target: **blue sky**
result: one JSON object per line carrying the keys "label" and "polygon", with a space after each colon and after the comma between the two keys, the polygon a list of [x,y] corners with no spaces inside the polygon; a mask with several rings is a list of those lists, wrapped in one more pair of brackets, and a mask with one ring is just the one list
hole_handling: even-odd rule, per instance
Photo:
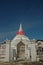
{"label": "blue sky", "polygon": [[[17,31],[18,31],[20,23],[22,24],[24,32],[25,32],[27,36],[31,39],[35,38],[36,39],[42,39],[43,41],[43,0],[14,0],[8,1],[9,0],[0,2],[0,39],[4,38],[5,40],[7,34],[7,37],[10,39],[14,37],[12,36],[15,36]],[[8,34],[8,32],[9,32],[9,33]],[[8,36],[9,36],[10,37],[8,37]]]}

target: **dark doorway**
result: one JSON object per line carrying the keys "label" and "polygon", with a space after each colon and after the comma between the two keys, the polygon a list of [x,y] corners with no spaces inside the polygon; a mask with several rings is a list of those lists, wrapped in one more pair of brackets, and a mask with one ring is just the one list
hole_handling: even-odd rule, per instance
{"label": "dark doorway", "polygon": [[21,42],[17,44],[17,58],[24,59],[25,57],[25,44]]}

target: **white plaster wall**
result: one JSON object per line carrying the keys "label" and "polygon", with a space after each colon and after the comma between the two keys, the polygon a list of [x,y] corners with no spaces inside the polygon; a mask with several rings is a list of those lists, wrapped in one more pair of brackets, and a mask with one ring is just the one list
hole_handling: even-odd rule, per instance
{"label": "white plaster wall", "polygon": [[[1,58],[0,61],[5,62],[9,62],[10,53],[9,55],[10,50],[9,47],[10,49],[9,45],[10,47],[10,41],[8,39],[5,44],[6,46],[5,50],[4,48],[5,51],[5,55],[2,56],[5,58]],[[4,42],[3,43],[4,45]],[[3,50],[3,52],[4,52],[4,51]]]}
{"label": "white plaster wall", "polygon": [[6,56],[6,61],[10,62],[9,61],[9,44],[6,44],[6,54],[5,58]]}
{"label": "white plaster wall", "polygon": [[13,55],[13,51],[15,48],[16,52],[17,55],[17,45],[13,45],[12,47],[11,45],[11,61],[15,60],[12,58],[14,58]]}
{"label": "white plaster wall", "polygon": [[31,44],[31,60],[32,62],[36,61],[36,55],[37,57],[36,52],[35,43],[33,44]]}
{"label": "white plaster wall", "polygon": [[41,42],[41,46],[43,47],[43,42]]}
{"label": "white plaster wall", "polygon": [[6,56],[5,61],[9,62],[10,58],[10,40],[7,40],[6,43],[6,53],[5,58]]}

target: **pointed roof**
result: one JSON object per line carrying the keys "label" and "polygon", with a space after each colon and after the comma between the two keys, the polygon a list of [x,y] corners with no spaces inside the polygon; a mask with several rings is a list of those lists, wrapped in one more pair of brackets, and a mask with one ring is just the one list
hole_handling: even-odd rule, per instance
{"label": "pointed roof", "polygon": [[18,33],[17,31],[17,35],[24,35],[25,34],[22,28],[22,25],[20,23],[20,27]]}
{"label": "pointed roof", "polygon": [[21,40],[25,45],[27,43],[28,44],[30,40],[29,39],[26,35],[25,37],[25,34],[22,28],[22,25],[20,23],[20,27],[18,31],[16,36],[15,36],[11,42],[11,46],[13,47],[14,45],[19,43]]}
{"label": "pointed roof", "polygon": [[22,31],[23,31],[22,26],[22,24],[20,24],[19,32]]}

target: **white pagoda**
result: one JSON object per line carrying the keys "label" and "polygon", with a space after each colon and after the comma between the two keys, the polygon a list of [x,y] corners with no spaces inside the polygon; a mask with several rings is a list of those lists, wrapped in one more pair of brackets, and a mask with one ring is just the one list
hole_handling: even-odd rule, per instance
{"label": "white pagoda", "polygon": [[25,34],[25,33],[22,28],[22,25],[20,23],[20,27],[16,35],[12,40],[8,40],[8,39],[1,43],[0,44],[0,61],[5,62],[14,61],[19,60],[23,60],[26,61],[24,60],[34,62],[36,61],[43,60],[43,40],[36,40],[34,39],[30,40]]}
{"label": "white pagoda", "polygon": [[[36,54],[35,43],[33,44],[31,44],[31,42],[29,38],[25,35],[25,33],[22,28],[22,27],[21,23],[20,26],[19,30],[16,35],[11,42],[11,60],[26,60],[24,59],[29,60],[36,61]],[[33,53],[33,51],[34,51],[34,52]],[[35,57],[34,58],[34,56],[35,56]]]}

